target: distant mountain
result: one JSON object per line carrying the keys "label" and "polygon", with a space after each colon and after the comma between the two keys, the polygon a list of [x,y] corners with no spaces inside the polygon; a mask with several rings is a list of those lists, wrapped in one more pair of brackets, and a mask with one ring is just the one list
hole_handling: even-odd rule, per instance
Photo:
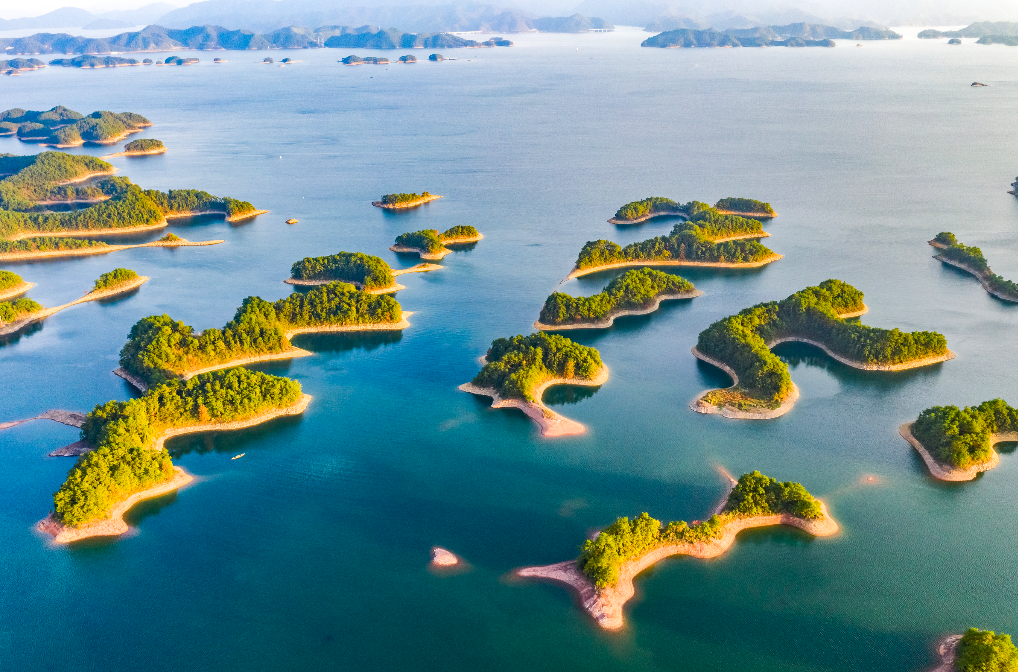
{"label": "distant mountain", "polygon": [[918,38],[929,39],[948,37],[956,37],[979,38],[986,36],[1018,36],[1018,23],[1010,22],[977,22],[959,30],[943,31],[929,29],[918,33]]}
{"label": "distant mountain", "polygon": [[174,9],[173,5],[161,2],[147,5],[138,9],[105,12],[100,14],[95,14],[83,9],[72,7],[64,7],[39,16],[7,20],[0,19],[0,30],[51,29],[78,27],[88,29],[124,28],[151,23],[167,12]]}
{"label": "distant mountain", "polygon": [[541,32],[568,33],[577,33],[588,32],[593,29],[602,30],[614,30],[614,26],[597,17],[588,18],[580,14],[575,14],[568,17],[545,17],[532,20],[532,27]]}
{"label": "distant mountain", "polygon": [[800,23],[783,26],[772,26],[721,31],[713,29],[700,30],[684,28],[663,32],[644,41],[640,46],[666,48],[718,47],[751,47],[774,46],[805,47],[835,47],[834,39],[868,40],[873,39],[902,39],[901,35],[889,30],[864,27],[846,32],[830,26]]}

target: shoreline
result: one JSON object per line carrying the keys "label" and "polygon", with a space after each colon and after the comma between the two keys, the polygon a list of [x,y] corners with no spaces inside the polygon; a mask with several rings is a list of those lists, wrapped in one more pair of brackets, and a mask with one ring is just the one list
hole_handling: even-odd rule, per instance
{"label": "shoreline", "polygon": [[6,240],[15,241],[27,238],[54,238],[59,237],[78,238],[96,236],[107,236],[126,235],[158,230],[169,225],[165,217],[161,222],[152,225],[127,227],[108,229],[70,229],[65,231],[27,232],[20,232]]}
{"label": "shoreline", "polygon": [[[986,292],[1002,300],[1013,302],[1018,302],[1018,297],[1010,296],[1003,294],[994,288],[988,283],[987,276],[992,270],[985,274],[961,262],[949,259],[937,253],[933,258],[941,262],[963,270],[971,274],[977,278]],[[940,247],[937,244],[933,247]]]}
{"label": "shoreline", "polygon": [[303,414],[313,397],[307,394],[302,394],[301,398],[289,407],[272,409],[244,420],[239,420],[222,423],[204,423],[169,429],[165,431],[155,440],[152,450],[161,450],[168,439],[195,433],[229,431],[233,431],[256,426],[280,417]]}
{"label": "shoreline", "polygon": [[290,277],[284,280],[284,283],[296,286],[319,286],[326,285],[337,282],[354,285],[358,290],[371,294],[385,294],[399,292],[407,287],[395,282],[390,286],[378,288],[366,288],[362,283],[357,281],[337,279],[317,280],[303,280]]}
{"label": "shoreline", "polygon": [[44,319],[67,308],[80,304],[112,297],[129,292],[139,287],[150,279],[146,276],[139,276],[115,287],[99,291],[94,290],[87,293],[82,297],[72,302],[51,308],[45,308],[30,314],[19,320],[0,325],[0,336],[10,335],[33,323]]}
{"label": "shoreline", "polygon": [[630,225],[639,224],[654,218],[668,216],[678,216],[683,218],[688,222],[688,215],[685,210],[676,210],[678,211],[659,212],[649,213],[638,218],[629,220],[625,219],[619,219],[614,216],[608,220],[608,223],[618,225]]}
{"label": "shoreline", "polygon": [[544,331],[556,331],[578,329],[599,329],[608,328],[612,326],[617,317],[644,315],[657,311],[664,300],[692,299],[704,295],[701,290],[694,289],[689,291],[672,294],[662,294],[654,298],[651,306],[642,309],[610,311],[604,319],[594,322],[579,322],[557,325],[544,324],[538,320],[533,324],[536,329]]}
{"label": "shoreline", "polygon": [[164,153],[168,150],[165,147],[153,150],[137,151],[128,151],[111,154],[100,157],[103,160],[116,157],[152,155]]}
{"label": "shoreline", "polygon": [[414,253],[419,255],[421,259],[432,260],[440,260],[449,254],[453,253],[455,250],[448,249],[445,245],[454,245],[467,244],[477,242],[483,239],[483,235],[479,234],[474,237],[463,237],[450,239],[442,241],[443,246],[441,250],[434,252],[429,252],[421,248],[397,244],[392,245],[388,250],[399,253]]}
{"label": "shoreline", "polygon": [[369,323],[354,325],[327,325],[303,327],[294,327],[284,332],[284,336],[288,339],[295,335],[316,333],[337,333],[367,331],[388,331],[401,330],[411,326],[407,319],[415,311],[403,311],[400,322]]}
{"label": "shoreline", "polygon": [[955,634],[942,637],[936,644],[936,653],[941,657],[941,663],[928,672],[957,672],[954,664],[957,656],[957,649],[963,636]]}
{"label": "shoreline", "polygon": [[790,336],[776,339],[765,346],[769,349],[776,345],[787,342],[799,342],[809,344],[820,348],[829,356],[843,364],[860,370],[875,371],[900,371],[923,367],[952,360],[957,356],[953,351],[947,350],[943,355],[936,355],[897,364],[871,364],[849,359],[835,353],[822,343],[802,337]]}
{"label": "shoreline", "polygon": [[0,261],[12,261],[75,256],[85,256],[109,253],[129,249],[145,247],[165,247],[170,248],[208,246],[224,243],[224,240],[197,241],[188,241],[183,238],[176,241],[155,241],[148,243],[124,245],[104,245],[99,247],[83,248],[42,252],[38,251],[0,253]]}
{"label": "shoreline", "polygon": [[745,218],[762,219],[772,219],[777,217],[779,213],[753,212],[744,212],[716,209],[715,209],[719,214],[740,216]]}
{"label": "shoreline", "polygon": [[521,399],[502,399],[494,388],[483,388],[468,382],[457,387],[462,391],[475,395],[492,397],[491,408],[516,408],[522,411],[540,427],[542,436],[551,437],[582,434],[586,431],[586,427],[557,413],[546,406],[541,399],[545,390],[550,386],[563,384],[594,387],[603,385],[609,378],[608,366],[602,365],[601,369],[593,379],[567,378],[550,378],[536,387],[532,394],[537,401],[529,401]]}
{"label": "shoreline", "polygon": [[914,423],[910,422],[899,426],[899,434],[920,454],[932,476],[943,481],[960,482],[974,480],[979,473],[991,470],[999,465],[1000,461],[999,453],[991,447],[998,443],[1008,441],[1018,441],[1018,432],[1004,432],[991,434],[990,441],[992,457],[985,462],[977,464],[965,469],[943,464],[938,461],[932,455],[911,432]]}
{"label": "shoreline", "polygon": [[83,182],[96,177],[104,177],[114,175],[119,169],[116,167],[111,167],[111,169],[106,171],[99,171],[90,173],[68,180],[56,182],[53,183],[54,186],[64,186]]}
{"label": "shoreline", "polygon": [[602,271],[628,267],[675,266],[730,268],[756,268],[761,267],[783,258],[784,256],[776,253],[756,262],[735,263],[727,262],[699,262],[672,259],[658,260],[614,262],[607,264],[580,269],[574,266],[572,270],[562,282],[575,278]]}
{"label": "shoreline", "polygon": [[372,201],[371,204],[375,207],[390,210],[396,210],[413,208],[441,198],[443,196],[430,194],[426,197],[424,197],[403,203],[393,204],[385,204],[381,201]]}
{"label": "shoreline", "polygon": [[702,353],[694,346],[691,351],[695,357],[724,371],[734,380],[733,384],[727,388],[716,388],[705,390],[692,400],[689,405],[690,409],[698,413],[707,414],[717,414],[730,419],[748,419],[761,420],[772,419],[782,416],[791,410],[800,395],[798,387],[792,382],[792,388],[787,398],[775,409],[769,409],[761,407],[757,410],[742,410],[727,405],[719,407],[703,401],[703,397],[716,389],[731,389],[738,386],[738,377],[735,371],[719,360],[714,359]]}
{"label": "shoreline", "polygon": [[0,301],[12,298],[24,293],[36,285],[34,283],[23,281],[22,283],[9,289],[0,291]]}
{"label": "shoreline", "polygon": [[226,211],[220,210],[197,210],[193,211],[185,211],[175,212],[165,215],[165,220],[183,218],[207,215],[223,215],[226,222],[234,222],[246,220],[260,215],[269,213],[269,210],[255,210],[248,212],[236,214],[231,216]]}
{"label": "shoreline", "polygon": [[626,562],[620,567],[618,581],[615,586],[598,590],[580,570],[575,559],[551,565],[521,568],[513,572],[518,577],[543,579],[566,584],[578,594],[582,607],[591,615],[600,627],[606,630],[620,630],[624,625],[624,606],[635,594],[634,580],[636,576],[661,560],[674,555],[687,555],[701,559],[708,559],[720,556],[732,546],[738,533],[746,529],[783,525],[795,527],[817,537],[835,535],[839,529],[837,522],[830,516],[825,503],[821,502],[823,518],[817,521],[797,517],[790,514],[771,514],[732,519],[724,525],[722,537],[708,542],[667,544],[652,549],[641,556]]}

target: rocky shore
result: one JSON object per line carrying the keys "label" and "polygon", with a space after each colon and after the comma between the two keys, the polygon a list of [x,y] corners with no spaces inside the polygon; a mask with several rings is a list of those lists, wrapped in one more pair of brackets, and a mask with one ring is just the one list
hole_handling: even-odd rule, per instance
{"label": "rocky shore", "polygon": [[[991,449],[992,457],[985,462],[963,469],[951,465],[940,463],[918,440],[911,432],[914,423],[904,423],[899,428],[899,434],[911,445],[917,450],[932,475],[939,480],[956,482],[973,480],[979,473],[990,470],[999,465],[1000,459],[999,455],[996,451]],[[991,446],[997,443],[1008,441],[1018,441],[1018,432],[1002,432],[991,435],[990,440]]]}

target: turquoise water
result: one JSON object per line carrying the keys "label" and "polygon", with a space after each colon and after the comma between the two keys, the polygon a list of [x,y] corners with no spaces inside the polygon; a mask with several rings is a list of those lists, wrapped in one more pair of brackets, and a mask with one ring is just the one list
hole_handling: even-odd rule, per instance
{"label": "turquoise water", "polygon": [[[197,476],[195,485],[131,511],[137,533],[120,541],[55,548],[33,532],[72,461],[43,455],[78,438],[75,429],[40,420],[0,432],[0,658],[9,669],[208,670],[921,670],[931,665],[936,637],[973,625],[1017,634],[1015,457],[971,484],[935,483],[896,429],[931,404],[974,404],[1000,395],[1016,403],[1018,306],[990,297],[972,277],[937,263],[925,241],[943,229],[982,249],[998,274],[1018,279],[1018,200],[1005,193],[1015,174],[1018,49],[910,41],[823,49],[639,50],[640,32],[605,35],[514,37],[517,48],[450,52],[453,63],[343,67],[335,50],[271,54],[304,60],[287,68],[259,64],[264,53],[199,53],[200,66],[82,71],[52,68],[4,80],[3,107],[132,110],[156,123],[138,137],[159,137],[170,149],[166,155],[112,161],[144,188],[198,188],[251,201],[272,213],[236,226],[212,219],[169,228],[189,240],[226,239],[219,247],[133,250],[89,258],[3,265],[39,285],[28,295],[49,306],[81,296],[100,273],[124,265],[152,278],[138,293],[111,303],[76,305],[0,348],[0,421],[29,417],[50,408],[81,410],[133,392],[111,372],[131,324],[145,315],[166,312],[199,328],[223,325],[246,295],[281,298],[292,261],[342,250],[376,253],[399,267],[418,261],[386,250],[401,231],[472,224],[486,235],[475,248],[448,256],[439,272],[404,276],[398,298],[414,325],[401,334],[297,337],[315,356],[258,368],[297,379],[315,399],[304,416],[236,433],[171,441],[178,462]],[[755,271],[678,270],[706,294],[575,338],[598,348],[612,375],[599,390],[550,390],[546,398],[589,429],[584,436],[544,440],[525,416],[458,391],[493,338],[528,332],[549,292],[597,293],[614,274],[590,276],[559,285],[585,241],[601,237],[625,243],[667,232],[668,221],[620,230],[605,222],[620,204],[650,195],[709,201],[736,194],[768,200],[779,213],[765,242],[785,259]],[[865,291],[869,325],[942,331],[958,358],[942,365],[894,374],[850,370],[806,345],[779,346],[803,395],[791,413],[771,422],[740,422],[692,413],[686,405],[700,390],[727,384],[724,375],[690,356],[697,334],[711,322],[760,301],[777,299],[833,276]],[[713,561],[672,558],[640,577],[620,634],[601,633],[562,587],[512,580],[513,568],[568,559],[591,529],[644,510],[661,519],[702,519],[723,491],[717,467],[799,481],[825,500],[844,532],[824,540],[781,528],[743,533],[729,553]],[[368,205],[382,193],[424,189],[446,198],[408,213],[388,214]],[[439,576],[426,570],[432,545],[447,547],[470,563],[470,572]],[[27,153],[41,148],[0,138],[0,152]]]}

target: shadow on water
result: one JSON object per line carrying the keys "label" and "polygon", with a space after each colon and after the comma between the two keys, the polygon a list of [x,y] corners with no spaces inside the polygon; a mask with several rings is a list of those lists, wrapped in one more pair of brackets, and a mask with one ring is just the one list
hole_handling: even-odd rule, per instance
{"label": "shadow on water", "polygon": [[403,336],[402,331],[371,331],[367,332],[328,333],[322,334],[304,334],[295,336],[291,341],[297,346],[318,353],[338,353],[356,350],[372,351],[384,346],[396,344],[400,342]]}
{"label": "shadow on water", "polygon": [[557,385],[549,388],[545,391],[542,401],[549,406],[565,405],[578,403],[593,396],[600,388],[600,386],[595,387],[568,385]]}
{"label": "shadow on water", "polygon": [[283,416],[256,426],[234,431],[222,432],[213,431],[197,434],[191,434],[167,440],[165,446],[172,458],[177,459],[190,453],[205,454],[217,453],[224,454],[235,454],[252,450],[253,444],[276,435],[282,436],[286,430],[294,428],[302,422],[303,415]]}
{"label": "shadow on water", "polygon": [[[131,507],[123,516],[124,521],[132,528],[138,527],[143,520],[160,514],[162,510],[176,502],[177,498],[176,490],[160,496],[144,500]],[[99,551],[109,549],[122,541],[126,535],[92,537],[76,541],[68,545],[68,549],[77,552]]]}
{"label": "shadow on water", "polygon": [[775,346],[771,351],[792,368],[801,364],[826,370],[839,381],[850,382],[855,386],[882,391],[892,390],[902,384],[922,379],[929,379],[940,375],[945,362],[901,371],[867,371],[848,366],[832,358],[821,349],[810,344],[795,342],[787,342]]}
{"label": "shadow on water", "polygon": [[690,310],[694,299],[678,299],[674,300],[663,301],[655,311],[642,315],[633,315],[617,317],[610,328],[599,328],[559,330],[548,330],[548,333],[558,333],[582,345],[593,346],[608,335],[615,334],[625,335],[645,328],[647,324],[656,319],[664,319],[658,316],[684,312]]}
{"label": "shadow on water", "polygon": [[128,291],[109,297],[95,301],[95,303],[102,305],[113,305],[127,300],[133,297],[139,293],[142,286],[140,286]]}
{"label": "shadow on water", "polygon": [[40,331],[44,328],[44,324],[45,320],[39,320],[26,326],[14,333],[3,336],[0,336],[0,347],[14,344],[21,340],[21,338],[30,336]]}

